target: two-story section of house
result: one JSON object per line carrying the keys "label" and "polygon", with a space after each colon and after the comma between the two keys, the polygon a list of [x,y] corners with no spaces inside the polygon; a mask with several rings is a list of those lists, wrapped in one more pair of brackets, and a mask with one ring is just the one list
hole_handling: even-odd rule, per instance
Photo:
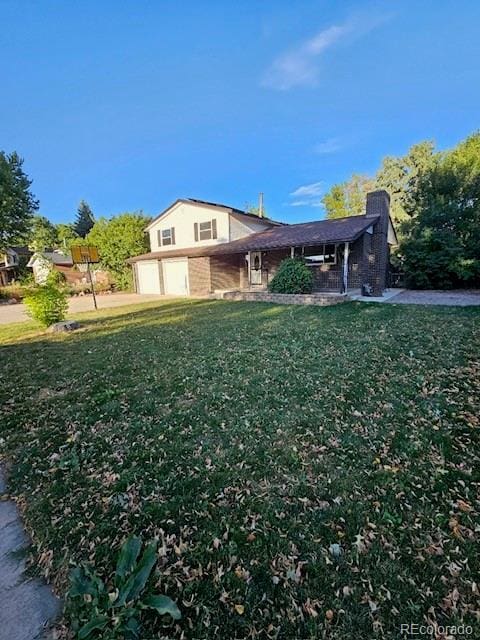
{"label": "two-story section of house", "polygon": [[217,291],[255,289],[267,287],[282,261],[288,257],[299,257],[313,271],[314,291],[333,291],[345,293],[349,290],[356,289],[381,296],[387,285],[390,246],[396,244],[396,237],[389,213],[390,199],[387,192],[381,190],[367,194],[365,215],[295,224],[286,224],[224,205],[189,199],[178,200],[151,222],[147,229],[150,236],[151,252],[129,259],[134,271],[136,290],[140,293],[203,296]]}
{"label": "two-story section of house", "polygon": [[216,289],[239,288],[241,271],[238,258],[229,256],[212,258],[209,254],[212,248],[218,245],[227,245],[232,242],[282,224],[260,216],[224,205],[192,199],[179,199],[154,219],[146,229],[149,234],[151,253],[135,258],[133,262],[136,288],[139,293],[156,293],[178,295],[205,295]]}

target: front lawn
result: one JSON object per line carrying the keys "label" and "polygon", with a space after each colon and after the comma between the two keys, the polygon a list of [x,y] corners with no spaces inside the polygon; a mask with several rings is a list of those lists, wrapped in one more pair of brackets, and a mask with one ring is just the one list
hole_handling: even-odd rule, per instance
{"label": "front lawn", "polygon": [[9,465],[11,492],[17,497],[33,540],[32,552],[43,573],[64,593],[70,566],[86,560],[104,577],[113,570],[120,545],[130,533],[159,540],[157,589],[177,601],[183,616],[178,623],[146,613],[143,638],[250,638],[364,640],[401,638],[401,623],[471,624],[479,637],[479,480],[480,308],[434,308],[354,303],[325,308],[203,301],[170,301],[144,307],[103,311],[96,321],[89,313],[81,331],[62,336],[32,333],[32,325],[0,328],[2,370],[0,452]]}

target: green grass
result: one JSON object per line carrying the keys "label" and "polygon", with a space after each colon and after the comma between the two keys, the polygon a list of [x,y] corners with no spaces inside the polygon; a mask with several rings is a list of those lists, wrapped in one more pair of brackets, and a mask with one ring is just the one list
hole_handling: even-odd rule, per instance
{"label": "green grass", "polygon": [[[10,463],[10,489],[22,506],[38,564],[62,593],[70,565],[87,560],[103,575],[112,571],[120,543],[131,533],[160,540],[158,590],[176,599],[184,616],[178,624],[146,617],[145,638],[329,638],[337,640],[400,638],[400,623],[423,623],[427,617],[441,624],[469,623],[478,631],[479,521],[479,395],[480,309],[351,303],[325,308],[206,301],[168,301],[137,307],[82,315],[84,329],[69,335],[35,334],[31,323],[0,328],[2,379],[1,453]],[[341,556],[334,558],[328,548],[333,543],[341,544]]]}

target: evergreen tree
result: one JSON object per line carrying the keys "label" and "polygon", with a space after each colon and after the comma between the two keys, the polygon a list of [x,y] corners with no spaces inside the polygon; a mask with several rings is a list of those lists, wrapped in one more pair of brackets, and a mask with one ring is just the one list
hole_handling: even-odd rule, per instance
{"label": "evergreen tree", "polygon": [[74,225],[74,230],[77,235],[83,238],[85,238],[94,225],[95,221],[93,213],[89,205],[83,200],[81,200],[77,212],[77,216]]}
{"label": "evergreen tree", "polygon": [[0,249],[4,249],[15,243],[22,242],[28,233],[33,215],[38,208],[38,202],[30,191],[31,181],[22,169],[23,161],[16,152],[10,154],[0,151]]}

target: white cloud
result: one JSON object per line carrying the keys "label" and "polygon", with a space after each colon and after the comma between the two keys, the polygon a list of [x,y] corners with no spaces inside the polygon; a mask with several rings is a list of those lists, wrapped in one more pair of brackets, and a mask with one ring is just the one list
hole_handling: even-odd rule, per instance
{"label": "white cloud", "polygon": [[300,186],[292,192],[291,191],[290,196],[295,197],[313,197],[321,195],[323,191],[323,182],[319,181],[319,182],[312,183]]}
{"label": "white cloud", "polygon": [[325,206],[321,200],[315,201],[317,200],[297,200],[289,203],[290,206],[297,207],[303,206],[314,207],[319,207],[321,208]]}
{"label": "white cloud", "polygon": [[318,154],[329,154],[334,153],[340,151],[344,147],[344,143],[338,138],[331,138],[319,143],[314,146],[313,151]]}
{"label": "white cloud", "polygon": [[291,199],[288,205],[295,207],[323,207],[321,197],[324,192],[324,186],[322,181],[312,183],[303,185],[301,185],[289,194]]}
{"label": "white cloud", "polygon": [[274,60],[263,76],[261,84],[268,88],[285,91],[298,86],[313,86],[318,82],[319,62],[321,55],[340,41],[347,38],[351,40],[369,32],[387,20],[390,16],[357,16],[342,24],[329,27],[320,31],[311,38],[280,55]]}

